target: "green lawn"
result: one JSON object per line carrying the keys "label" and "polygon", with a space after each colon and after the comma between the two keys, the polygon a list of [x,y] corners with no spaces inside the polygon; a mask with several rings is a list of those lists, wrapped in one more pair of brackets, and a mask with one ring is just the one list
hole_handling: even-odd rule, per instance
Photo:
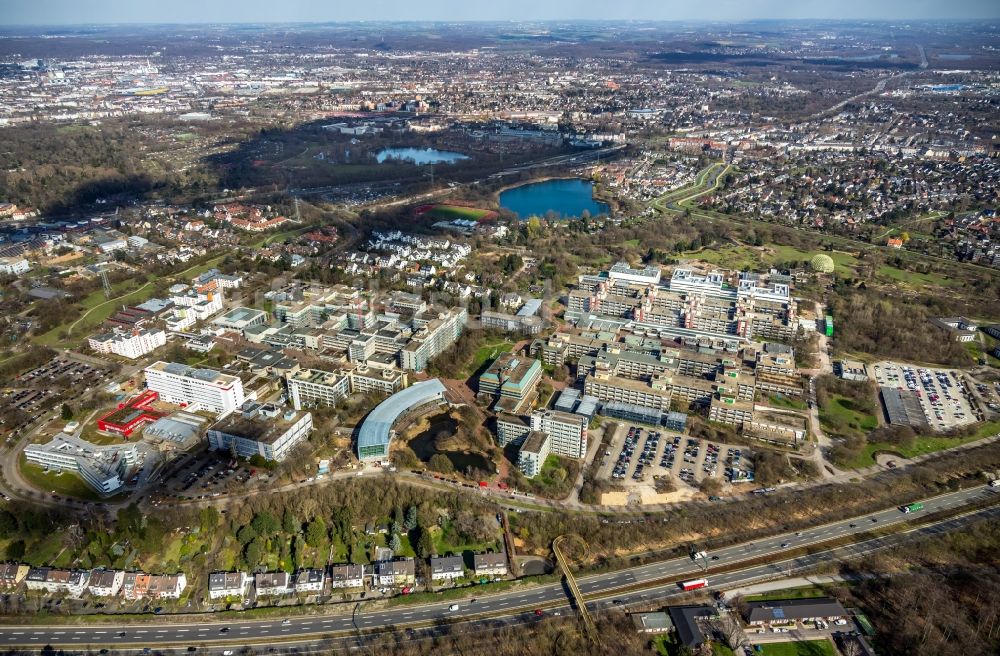
{"label": "green lawn", "polygon": [[104,500],[75,473],[66,471],[59,474],[52,472],[46,473],[41,466],[26,461],[22,454],[21,473],[24,478],[36,488],[58,494],[91,501]]}
{"label": "green lawn", "polygon": [[975,433],[967,437],[959,438],[951,438],[939,435],[922,436],[917,438],[911,447],[905,448],[886,443],[868,443],[854,460],[846,464],[850,468],[862,468],[874,464],[874,453],[879,452],[891,452],[899,455],[904,458],[910,458],[931,453],[958,446],[996,434],[1000,431],[1000,420],[996,421],[985,422],[979,426]]}
{"label": "green lawn", "polygon": [[760,645],[761,649],[758,653],[764,656],[837,656],[838,652],[829,640],[815,640],[809,641],[774,643],[768,643]]}
{"label": "green lawn", "polygon": [[807,405],[806,402],[799,399],[781,395],[773,395],[769,397],[768,402],[771,406],[801,410],[807,409]]}
{"label": "green lawn", "polygon": [[810,599],[828,596],[826,592],[817,586],[810,585],[801,587],[788,588],[755,595],[747,595],[743,599],[748,602],[780,600],[797,599]]}
{"label": "green lawn", "polygon": [[866,413],[855,405],[853,401],[845,397],[837,395],[831,395],[830,403],[819,410],[820,421],[824,429],[836,434],[843,435],[857,434],[864,435],[878,426],[877,418],[873,415]]}
{"label": "green lawn", "polygon": [[889,266],[883,266],[878,269],[878,275],[897,282],[902,282],[914,286],[922,285],[941,286],[952,286],[960,284],[958,281],[939,274],[927,273],[927,274],[904,270]]}
{"label": "green lawn", "polygon": [[758,269],[789,261],[807,261],[820,252],[830,255],[836,266],[836,271],[847,274],[854,274],[859,259],[849,253],[838,251],[804,251],[790,246],[778,245],[769,245],[763,251],[749,246],[728,245],[721,248],[708,248],[684,253],[679,257],[700,260],[729,268],[742,269]]}
{"label": "green lawn", "polygon": [[515,344],[514,342],[504,341],[481,346],[476,352],[468,372],[470,375],[479,371],[482,366],[489,360],[491,360],[503,353],[511,350]]}

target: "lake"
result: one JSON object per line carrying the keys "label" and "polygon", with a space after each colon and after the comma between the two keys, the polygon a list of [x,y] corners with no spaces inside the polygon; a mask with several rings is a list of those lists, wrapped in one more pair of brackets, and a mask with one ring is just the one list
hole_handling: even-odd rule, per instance
{"label": "lake", "polygon": [[502,207],[513,212],[523,219],[533,216],[545,217],[550,210],[561,217],[580,217],[585,210],[592,216],[610,213],[610,208],[607,204],[593,199],[593,183],[580,179],[560,179],[527,184],[509,189],[500,194],[499,202]]}
{"label": "lake", "polygon": [[468,469],[477,469],[487,473],[495,472],[495,464],[485,456],[481,454],[467,451],[439,450],[435,443],[439,435],[444,434],[450,436],[458,431],[458,422],[448,414],[444,413],[429,418],[429,427],[409,441],[408,445],[421,462],[427,463],[433,455],[440,453],[444,455],[451,461],[457,472],[465,474]]}
{"label": "lake", "polygon": [[391,159],[404,160],[420,165],[446,163],[453,163],[464,160],[471,159],[466,155],[457,152],[445,151],[429,148],[420,149],[416,148],[387,148],[377,153],[376,159],[379,164]]}

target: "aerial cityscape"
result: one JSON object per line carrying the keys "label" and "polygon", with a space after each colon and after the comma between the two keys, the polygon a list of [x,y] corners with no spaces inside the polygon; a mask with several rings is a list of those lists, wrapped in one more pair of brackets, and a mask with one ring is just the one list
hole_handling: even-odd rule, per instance
{"label": "aerial cityscape", "polygon": [[1000,5],[984,2],[719,3],[711,8],[673,2],[461,4],[231,3],[5,3],[0,50],[0,654],[580,654],[694,656],[984,656],[1000,652]]}

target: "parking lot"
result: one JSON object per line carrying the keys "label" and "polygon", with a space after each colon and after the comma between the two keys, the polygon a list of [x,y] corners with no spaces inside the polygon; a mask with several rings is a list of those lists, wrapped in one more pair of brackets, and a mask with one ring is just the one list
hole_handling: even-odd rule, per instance
{"label": "parking lot", "polygon": [[754,473],[749,450],[744,447],[713,443],[646,427],[620,425],[608,449],[596,457],[602,458],[599,476],[623,486],[652,485],[661,476],[669,475],[676,480],[695,488],[706,478],[713,477],[728,483],[754,482]]}
{"label": "parking lot", "polygon": [[914,392],[917,396],[929,426],[933,429],[944,431],[984,419],[978,412],[968,387],[969,383],[963,373],[955,370],[915,367],[889,362],[880,362],[872,366],[876,384],[882,387],[888,387]]}
{"label": "parking lot", "polygon": [[256,469],[243,463],[230,461],[225,455],[210,451],[203,452],[188,455],[171,467],[171,475],[164,485],[163,494],[181,499],[202,499],[219,496],[247,483],[252,478],[259,475]]}

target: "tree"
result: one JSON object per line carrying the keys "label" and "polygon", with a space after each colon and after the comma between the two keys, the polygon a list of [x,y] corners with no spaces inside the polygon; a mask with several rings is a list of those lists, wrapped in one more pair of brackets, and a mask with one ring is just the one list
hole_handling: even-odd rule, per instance
{"label": "tree", "polygon": [[305,535],[305,540],[308,545],[315,548],[321,547],[325,544],[327,537],[327,527],[322,518],[317,518],[308,523]]}
{"label": "tree", "polygon": [[428,467],[432,470],[447,474],[455,472],[454,464],[446,455],[439,453],[432,456],[428,462]]}
{"label": "tree", "polygon": [[247,544],[258,537],[257,531],[249,525],[241,527],[237,533],[237,540],[242,544]]}
{"label": "tree", "polygon": [[199,512],[200,525],[202,533],[211,534],[217,528],[220,518],[219,513],[214,507],[205,507]]}
{"label": "tree", "polygon": [[16,540],[9,543],[6,549],[6,557],[11,560],[16,561],[20,560],[25,555],[26,549],[26,545],[24,540]]}
{"label": "tree", "polygon": [[302,566],[305,547],[305,543],[303,537],[300,535],[296,535],[292,543],[292,562],[294,569],[299,570]]}
{"label": "tree", "polygon": [[298,533],[301,529],[301,524],[296,516],[290,510],[286,510],[283,516],[282,523],[282,530],[289,535]]}
{"label": "tree", "polygon": [[419,530],[419,534],[415,549],[416,555],[421,558],[427,558],[434,555],[434,548],[432,535],[428,529],[422,526]]}
{"label": "tree", "polygon": [[260,538],[254,538],[247,546],[245,550],[245,558],[249,567],[251,569],[257,566],[260,562],[265,552],[264,546]]}
{"label": "tree", "polygon": [[73,412],[70,406],[64,403],[61,409],[61,416],[62,420],[67,421],[71,420],[73,416]]}
{"label": "tree", "polygon": [[0,538],[7,538],[14,534],[18,528],[18,523],[16,517],[8,511],[4,510],[0,510]]}
{"label": "tree", "polygon": [[400,536],[394,533],[391,538],[389,546],[396,555],[402,548]]}
{"label": "tree", "polygon": [[407,510],[405,520],[403,525],[405,530],[411,531],[417,527],[418,520],[417,509],[415,506],[410,506]]}
{"label": "tree", "polygon": [[263,537],[271,536],[279,531],[281,526],[276,518],[269,512],[264,511],[256,514],[250,524],[257,534]]}

